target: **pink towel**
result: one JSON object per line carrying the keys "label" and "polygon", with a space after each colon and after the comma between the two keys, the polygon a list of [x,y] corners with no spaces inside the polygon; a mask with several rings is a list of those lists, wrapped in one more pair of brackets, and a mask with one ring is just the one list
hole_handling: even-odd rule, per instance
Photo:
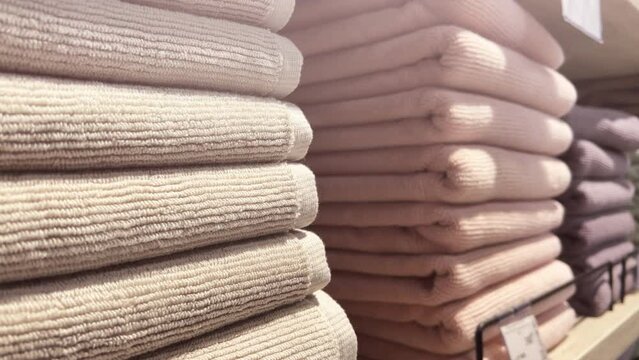
{"label": "pink towel", "polygon": [[609,178],[614,178],[626,175],[629,171],[630,165],[629,157],[622,152],[602,147],[588,140],[576,139],[567,152],[560,157],[564,160],[570,168],[574,177],[579,178]]}
{"label": "pink towel", "polygon": [[572,127],[576,138],[580,138],[589,140],[602,146],[609,147],[622,151],[634,151],[639,149],[639,118],[630,114],[610,109],[602,108],[579,106],[575,106],[565,118],[566,122]]}
{"label": "pink towel", "polygon": [[591,215],[605,211],[617,210],[617,209],[630,207],[635,193],[635,187],[631,180],[623,179],[616,179],[618,180],[600,181],[581,180],[573,183],[567,192],[558,198],[562,203],[566,209],[567,213],[573,215]]}
{"label": "pink towel", "polygon": [[589,250],[620,239],[624,239],[632,235],[635,230],[635,222],[631,211],[621,211],[585,216],[568,216],[562,225],[557,231],[563,242],[563,253],[572,255],[582,253]]}

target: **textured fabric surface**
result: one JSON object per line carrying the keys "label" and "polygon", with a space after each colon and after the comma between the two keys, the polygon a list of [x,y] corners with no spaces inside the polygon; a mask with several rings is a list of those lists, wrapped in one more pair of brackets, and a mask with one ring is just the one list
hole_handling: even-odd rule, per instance
{"label": "textured fabric surface", "polygon": [[56,170],[164,166],[181,166],[192,164],[276,162],[303,158],[312,139],[312,130],[297,106],[273,100],[220,93],[114,85],[98,83],[62,80],[40,77],[0,74],[0,111],[3,115],[0,130],[0,170]]}
{"label": "textured fabric surface", "polygon": [[324,293],[320,291],[296,304],[279,309],[204,335],[200,337],[141,357],[141,359],[199,359],[234,360],[238,359],[255,360],[269,359],[274,360],[298,359],[321,360],[355,360],[357,356],[357,340],[345,313],[337,303]]}
{"label": "textured fabric surface", "polygon": [[[417,305],[404,305],[384,303],[371,303],[344,301],[339,301],[349,315],[357,333],[367,335],[427,351],[442,354],[455,354],[470,350],[474,345],[474,336],[476,328],[479,323],[571,280],[573,276],[569,267],[558,260],[536,270],[491,287],[471,297],[435,307],[428,307]],[[568,288],[532,307],[533,314],[541,313],[565,302],[574,293],[574,288]],[[498,328],[488,328],[485,332],[485,339],[489,339],[499,334]]]}
{"label": "textured fabric surface", "polygon": [[629,169],[629,157],[622,152],[602,147],[588,140],[577,139],[573,142],[568,151],[560,157],[569,166],[574,177],[579,178],[606,179],[620,177],[626,175]]}
{"label": "textured fabric surface", "polygon": [[297,0],[295,9],[292,17],[285,30],[295,29],[312,25],[329,22],[336,19],[343,18],[362,13],[381,9],[391,6],[399,6],[407,0],[353,0],[345,1],[323,0]]}
{"label": "textured fabric surface", "polygon": [[471,143],[497,146],[534,153],[557,155],[566,151],[572,141],[572,132],[567,124],[554,117],[516,104],[478,95],[428,87],[387,95],[325,104],[305,106],[304,111],[316,132],[310,151],[319,152],[381,148],[397,146],[426,145],[444,143]]}
{"label": "textured fabric surface", "polygon": [[71,277],[59,277],[41,281],[21,283],[3,288],[0,303],[0,358],[96,358],[123,359],[195,337],[232,323],[283,305],[297,302],[326,285],[330,277],[321,240],[310,233],[296,232],[225,247],[212,247],[97,272],[84,273]]}
{"label": "textured fabric surface", "polygon": [[558,199],[564,206],[568,214],[573,215],[592,215],[601,212],[610,211],[630,207],[635,191],[635,186],[630,180],[624,179],[617,179],[605,181],[581,180],[574,182],[566,193],[562,194]]}
{"label": "textured fabric surface", "polygon": [[538,202],[516,202],[490,203],[467,206],[453,206],[441,204],[407,203],[367,204],[323,204],[313,228],[320,234],[329,248],[381,253],[386,252],[412,254],[457,253],[489,245],[542,234],[558,227],[563,219],[564,209],[557,201],[540,201]]}
{"label": "textured fabric surface", "polygon": [[420,255],[374,254],[350,251],[328,250],[327,255],[332,274],[332,280],[327,289],[336,297],[347,300],[413,304],[432,306],[468,297],[491,285],[495,284],[548,263],[559,256],[561,248],[559,238],[550,234],[490,247],[486,247],[458,255]]}
{"label": "textured fabric surface", "polygon": [[3,29],[3,39],[0,43],[0,70],[32,73],[103,81],[230,91],[264,96],[285,97],[298,85],[302,59],[301,54],[290,41],[264,29],[222,20],[218,20],[146,7],[114,0],[5,0],[0,5],[0,25]]}
{"label": "textured fabric surface", "polygon": [[[545,65],[556,68],[563,63],[563,52],[557,42],[535,19],[512,0],[486,0],[479,2],[472,0],[411,0],[397,6],[393,6],[314,26],[289,32],[284,34],[296,43],[305,57],[380,41],[416,30],[441,25],[454,25],[470,30],[505,46],[513,49]],[[318,7],[322,5],[333,9],[334,3],[319,1]],[[308,3],[302,1],[299,6],[303,12]]]}
{"label": "textured fabric surface", "polygon": [[622,151],[634,151],[639,149],[639,118],[630,114],[611,109],[580,106],[575,106],[565,117],[565,121],[569,124],[575,133],[575,137],[589,140],[601,146],[608,147]]}
{"label": "textured fabric surface", "polygon": [[623,211],[611,212],[585,216],[567,216],[563,224],[557,231],[563,243],[563,252],[567,254],[578,254],[601,246],[606,243],[611,243],[620,239],[624,239],[629,237],[635,232],[635,223],[631,211]]}
{"label": "textured fabric surface", "polygon": [[450,26],[442,26],[421,30],[377,43],[306,59],[302,70],[301,87],[290,96],[291,101],[303,104],[312,104],[368,97],[418,88],[426,85],[447,87],[494,97],[528,106],[555,116],[561,116],[568,112],[576,100],[576,90],[568,80],[554,70],[536,63],[522,55],[471,32]]}
{"label": "textured fabric surface", "polygon": [[295,0],[207,0],[203,1],[185,0],[122,0],[127,2],[170,10],[184,12],[217,19],[224,19],[245,24],[268,28],[274,31],[277,31],[284,27],[291,17],[295,4]]}
{"label": "textured fabric surface", "polygon": [[207,168],[186,168],[148,171],[7,175],[0,176],[0,250],[0,281],[14,280],[66,273],[168,254],[201,246],[226,242],[275,233],[309,225],[317,212],[317,199],[313,174],[302,165],[279,164]]}
{"label": "textured fabric surface", "polygon": [[434,145],[419,147],[407,147],[321,154],[309,157],[306,162],[318,177],[317,182],[319,197],[322,202],[422,201],[456,203],[471,203],[495,200],[538,200],[551,198],[564,192],[570,184],[571,176],[569,169],[564,163],[554,158],[501,149],[495,147],[464,145]]}

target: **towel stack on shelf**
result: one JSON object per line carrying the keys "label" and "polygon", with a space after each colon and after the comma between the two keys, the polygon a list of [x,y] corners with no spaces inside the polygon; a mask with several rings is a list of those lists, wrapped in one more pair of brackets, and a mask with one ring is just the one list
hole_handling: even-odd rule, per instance
{"label": "towel stack on shelf", "polygon": [[297,229],[310,225],[317,213],[317,196],[313,172],[297,162],[304,157],[312,137],[310,126],[298,107],[276,99],[288,95],[298,84],[302,57],[292,42],[261,27],[281,28],[292,11],[293,1],[210,1],[210,6],[184,1],[132,1],[169,9],[160,9],[114,0],[9,0],[0,2],[0,25],[4,31],[0,43],[0,224],[0,358],[126,358],[145,354],[146,358],[285,359],[302,353],[305,359],[356,359],[356,338],[343,310],[321,290],[331,279],[322,242],[315,234]]}
{"label": "towel stack on shelf", "polygon": [[[327,290],[344,306],[358,334],[360,357],[371,359],[446,359],[470,357],[478,323],[573,279],[569,266],[556,260],[560,253],[560,240],[550,232],[561,224],[564,208],[552,199],[568,188],[571,177],[568,167],[556,157],[572,144],[572,130],[559,119],[571,109],[577,96],[573,85],[554,70],[563,62],[563,52],[546,30],[512,0],[395,0],[355,1],[301,0],[284,34],[295,42],[306,57],[300,86],[288,99],[302,107],[316,135],[307,162],[317,175],[320,210],[314,229],[324,239],[333,276]],[[569,288],[532,309],[541,324],[542,337],[548,349],[558,343],[574,323],[575,315],[565,302],[575,289]],[[503,344],[498,342],[495,329],[488,329],[487,359],[503,358]]]}
{"label": "towel stack on shelf", "polygon": [[[639,119],[629,114],[609,109],[577,106],[566,117],[566,121],[573,129],[576,138],[569,151],[564,154],[563,158],[571,168],[574,176],[573,182],[569,190],[559,198],[566,208],[566,220],[557,233],[561,236],[563,244],[562,259],[571,265],[576,274],[602,266],[609,262],[617,262],[634,251],[632,240],[635,230],[635,222],[630,208],[636,188],[628,177],[630,164],[628,152],[636,151],[639,147]],[[620,277],[622,272],[622,265],[616,265],[613,272],[615,281],[611,290],[607,271],[593,274],[578,284],[578,291],[571,303],[578,313],[592,316],[602,314],[609,308],[610,302],[619,298],[621,289]],[[626,279],[626,289],[630,290],[635,288],[635,276],[629,275]],[[636,267],[636,259],[630,258],[627,265],[630,269]]]}

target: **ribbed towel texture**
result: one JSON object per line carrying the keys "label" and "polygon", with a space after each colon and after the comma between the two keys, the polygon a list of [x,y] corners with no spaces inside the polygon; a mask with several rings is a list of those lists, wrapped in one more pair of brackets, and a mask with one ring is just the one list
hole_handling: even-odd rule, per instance
{"label": "ribbed towel texture", "polygon": [[104,81],[228,91],[265,96],[284,97],[294,90],[299,81],[302,57],[293,43],[267,30],[223,20],[212,19],[126,3],[118,0],[5,0],[0,5],[0,25],[3,29],[3,40],[0,44],[0,70],[21,72]]}
{"label": "ribbed towel texture", "polygon": [[620,177],[626,175],[629,169],[629,159],[627,155],[619,151],[602,147],[588,140],[579,139],[574,141],[568,151],[561,156],[562,160],[569,166],[574,177],[579,178],[607,179]]}
{"label": "ribbed towel texture", "polygon": [[635,192],[635,187],[630,180],[621,178],[606,181],[588,180],[582,180],[574,182],[566,193],[559,197],[567,212],[573,215],[586,215],[627,208],[632,204],[632,200]]}
{"label": "ribbed towel texture", "polygon": [[71,277],[62,277],[5,287],[0,300],[0,358],[98,358],[123,359],[195,337],[229,324],[303,299],[326,284],[330,277],[321,240],[311,233],[296,232],[225,247],[212,247],[97,272],[90,272]]}
{"label": "ribbed towel texture", "polygon": [[299,160],[304,157],[312,138],[311,128],[299,108],[291,104],[268,99],[199,91],[117,85],[5,74],[0,74],[0,111],[3,115],[3,125],[0,129],[0,170],[60,170],[188,165],[224,163],[273,162],[288,160]]}
{"label": "ribbed towel texture", "polygon": [[622,210],[622,211],[611,212],[586,216],[567,216],[564,222],[557,232],[564,240],[564,252],[574,254],[586,250],[590,250],[603,244],[609,242],[629,237],[635,232],[635,223],[631,211]]}
{"label": "ribbed towel texture", "polygon": [[320,291],[296,304],[281,308],[269,313],[255,317],[194,339],[141,357],[141,359],[209,359],[229,360],[244,359],[259,360],[263,359],[284,360],[295,358],[316,360],[335,359],[355,359],[357,354],[355,334],[342,308],[325,293]]}
{"label": "ribbed towel texture", "polygon": [[639,148],[639,119],[635,116],[622,112],[610,109],[580,106],[576,106],[565,118],[566,122],[571,126],[577,138],[589,140],[603,146],[612,148],[621,151],[633,151]]}

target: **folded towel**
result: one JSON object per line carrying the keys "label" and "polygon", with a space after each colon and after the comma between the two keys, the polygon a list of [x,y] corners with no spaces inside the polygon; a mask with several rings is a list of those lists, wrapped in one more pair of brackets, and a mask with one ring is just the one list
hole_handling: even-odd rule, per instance
{"label": "folded towel", "polygon": [[562,160],[569,166],[574,177],[579,178],[605,178],[607,179],[625,176],[629,169],[630,164],[628,156],[622,152],[602,147],[590,141],[579,139],[572,144],[567,152],[561,156]]}
{"label": "folded towel", "polygon": [[591,106],[597,106],[610,107],[616,109],[626,106],[633,106],[639,104],[639,88],[635,87],[630,89],[622,89],[603,92],[590,95],[584,103],[580,97],[580,103]]}
{"label": "folded towel", "polygon": [[555,116],[561,116],[568,112],[576,100],[576,92],[572,84],[556,71],[536,63],[520,54],[499,45],[469,31],[450,26],[441,26],[421,30],[377,43],[305,59],[301,82],[304,86],[294,92],[289,98],[295,103],[312,104],[368,97],[413,89],[428,85],[439,86],[491,96],[528,106]]}
{"label": "folded towel", "polygon": [[[572,274],[569,267],[558,260],[536,270],[491,287],[469,298],[434,307],[428,307],[417,305],[404,305],[383,303],[340,301],[354,325],[356,333],[371,336],[426,351],[441,354],[455,354],[467,351],[473,348],[476,327],[482,322],[572,280]],[[539,314],[565,302],[575,291],[570,287],[531,307],[533,314]],[[499,334],[498,328],[492,327],[485,330],[485,339],[493,338]]]}
{"label": "folded towel", "polygon": [[317,202],[313,174],[302,165],[279,164],[250,166],[91,173],[0,175],[0,249],[0,282],[67,273],[168,254],[197,247],[275,233],[309,225],[317,212]]}
{"label": "folded towel", "polygon": [[0,45],[0,71],[23,72],[95,80],[228,91],[266,96],[285,97],[298,85],[302,59],[301,54],[290,41],[267,30],[223,20],[216,20],[126,3],[116,0],[3,0],[0,5],[0,25],[4,31]]}
{"label": "folded towel", "polygon": [[277,31],[283,28],[289,20],[293,12],[295,5],[295,0],[208,0],[204,1],[182,0],[122,0],[126,2],[193,14],[218,19],[225,19],[240,23],[262,27]]}
{"label": "folded towel", "polygon": [[398,146],[427,145],[443,143],[471,143],[497,146],[534,153],[557,155],[566,151],[572,141],[572,131],[563,121],[540,112],[515,104],[487,97],[437,88],[426,87],[404,92],[363,99],[316,105],[305,106],[304,110],[316,133],[310,151],[318,152],[381,148]]}
{"label": "folded towel", "polygon": [[[558,227],[563,219],[564,209],[557,201],[541,201],[537,202],[514,202],[490,203],[468,206],[453,206],[442,204],[404,203],[372,204],[322,204],[314,230],[321,234],[328,247],[332,248],[370,252],[385,252],[415,254],[426,254],[457,253],[485,246],[542,234]],[[320,225],[336,225],[339,227],[325,226]]]}
{"label": "folded towel", "polygon": [[624,179],[616,179],[618,180],[600,181],[580,180],[573,183],[567,192],[558,198],[565,208],[567,213],[571,215],[591,215],[606,211],[616,210],[622,208],[630,208],[635,191],[635,186],[630,180]]}
{"label": "folded towel", "polygon": [[614,212],[585,216],[567,216],[564,222],[557,232],[562,240],[563,246],[563,253],[572,255],[581,253],[602,246],[607,243],[611,243],[617,240],[630,237],[635,232],[635,223],[631,211],[618,211]]}
{"label": "folded towel", "polygon": [[262,359],[283,360],[287,359],[340,360],[355,360],[357,356],[357,341],[351,325],[342,308],[323,291],[318,292],[298,303],[250,319],[202,336],[198,338],[163,349],[153,353],[144,355],[139,359],[209,359],[213,360]]}
{"label": "folded towel", "polygon": [[0,74],[0,111],[3,117],[0,129],[0,170],[56,170],[187,165],[193,164],[277,162],[285,160],[299,160],[305,156],[312,137],[312,131],[302,112],[294,105],[267,99],[208,92],[149,88],[63,80],[50,78]]}
{"label": "folded towel", "polygon": [[568,188],[571,178],[570,170],[563,162],[550,157],[506,150],[494,147],[466,145],[434,145],[418,147],[407,147],[321,154],[311,156],[306,160],[317,176],[317,183],[320,201],[327,202],[429,201],[433,202],[468,203],[496,200],[530,200],[547,199],[560,195]]}
{"label": "folded towel", "polygon": [[195,337],[249,317],[272,310],[280,306],[297,302],[326,285],[330,277],[321,240],[312,234],[301,231],[225,247],[212,247],[100,271],[4,286],[0,301],[0,357],[28,359],[43,358],[92,358],[124,359]]}
{"label": "folded towel", "polygon": [[[453,355],[444,355],[431,353],[402,345],[363,335],[358,335],[360,359],[366,359],[385,360],[389,359],[406,360],[476,360],[474,351]],[[558,345],[565,337],[578,320],[574,310],[564,303],[557,306],[536,316],[540,338],[547,351]],[[484,344],[484,360],[509,360],[506,348],[501,339],[496,338]],[[365,355],[365,358],[360,355]]]}
{"label": "folded towel", "polygon": [[[318,54],[372,43],[420,29],[441,25],[454,25],[467,29],[521,53],[540,63],[557,69],[564,61],[563,52],[557,41],[529,14],[513,0],[484,0],[480,3],[474,0],[413,0],[398,4],[390,4],[386,8],[328,22],[319,23],[308,28],[287,32],[285,35],[296,43],[305,57]],[[301,1],[295,17],[300,13],[307,11],[306,7],[315,6],[319,10],[330,11],[335,5],[326,1],[316,1],[318,4]],[[329,9],[320,9],[322,5]]]}
{"label": "folded towel", "polygon": [[639,149],[639,118],[630,114],[611,109],[580,106],[575,106],[565,117],[565,121],[572,127],[576,138],[580,138],[589,140],[602,146],[608,147],[622,151],[634,151]]}
{"label": "folded towel", "polygon": [[620,77],[610,77],[586,80],[577,81],[579,89],[580,104],[584,99],[587,104],[589,101],[591,96],[597,96],[618,90],[635,90],[639,89],[638,82],[639,84],[639,75],[625,75]]}
{"label": "folded towel", "polygon": [[432,306],[471,296],[489,286],[503,281],[548,263],[559,256],[561,249],[560,240],[553,235],[548,234],[519,241],[510,242],[496,246],[486,247],[458,255],[423,255],[371,254],[350,251],[328,250],[327,255],[332,274],[332,280],[327,289],[336,297],[347,300],[413,304]]}

